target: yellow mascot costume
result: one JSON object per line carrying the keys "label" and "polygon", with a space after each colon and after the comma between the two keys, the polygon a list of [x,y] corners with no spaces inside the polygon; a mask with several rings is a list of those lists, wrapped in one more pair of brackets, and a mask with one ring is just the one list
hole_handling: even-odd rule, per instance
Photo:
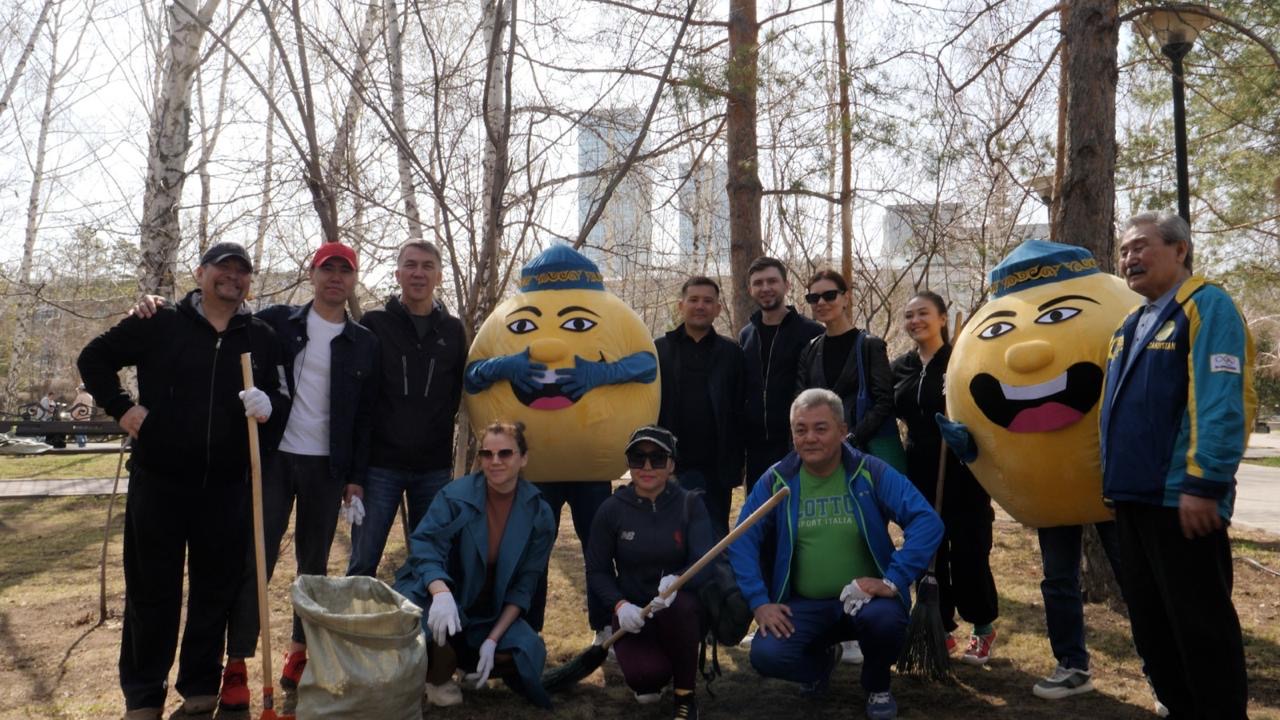
{"label": "yellow mascot costume", "polygon": [[566,246],[556,244],[529,261],[522,270],[518,292],[498,305],[482,325],[470,350],[465,377],[465,399],[473,431],[478,434],[490,421],[523,421],[531,453],[523,475],[532,482],[610,481],[625,472],[624,448],[633,429],[657,421],[660,397],[655,346],[640,318],[616,296],[606,291],[598,267],[583,255]]}
{"label": "yellow mascot costume", "polygon": [[944,436],[986,490],[1014,519],[1030,527],[1050,527],[1110,520],[1110,511],[1102,504],[1098,418],[1107,352],[1112,334],[1140,298],[1118,277],[1100,272],[1092,255],[1084,248],[1030,239],[1019,246],[990,272],[991,300],[974,314],[955,344],[946,384],[947,418],[938,417]]}

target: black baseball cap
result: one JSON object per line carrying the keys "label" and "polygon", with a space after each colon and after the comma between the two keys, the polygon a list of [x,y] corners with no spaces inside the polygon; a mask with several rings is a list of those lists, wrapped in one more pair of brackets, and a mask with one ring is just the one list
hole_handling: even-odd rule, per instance
{"label": "black baseball cap", "polygon": [[647,425],[639,428],[633,432],[626,447],[626,451],[630,450],[636,445],[642,442],[650,442],[658,446],[670,454],[674,456],[677,443],[675,435],[665,428],[655,425]]}
{"label": "black baseball cap", "polygon": [[200,259],[200,265],[206,265],[215,264],[229,257],[234,257],[243,261],[252,273],[253,269],[253,264],[246,249],[239,243],[228,241],[224,241],[215,244],[207,249]]}

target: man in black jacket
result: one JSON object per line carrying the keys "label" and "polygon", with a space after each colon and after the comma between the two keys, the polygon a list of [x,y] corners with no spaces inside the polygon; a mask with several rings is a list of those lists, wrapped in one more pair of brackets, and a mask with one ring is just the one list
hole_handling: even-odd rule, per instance
{"label": "man in black jacket", "polygon": [[353,528],[349,575],[375,576],[401,497],[407,495],[409,530],[417,526],[438,490],[452,479],[455,417],[460,403],[468,342],[461,322],[449,314],[444,304],[432,296],[442,281],[441,252],[430,242],[410,241],[400,248],[395,277],[401,288],[400,296],[390,298],[383,309],[367,311],[361,321],[380,341],[379,391],[375,407],[371,453],[363,500],[367,514],[362,524]]}
{"label": "man in black jacket", "polygon": [[752,485],[771,465],[784,457],[790,450],[789,410],[795,393],[797,365],[800,353],[810,340],[824,332],[823,326],[801,315],[791,306],[785,305],[789,285],[785,266],[777,259],[763,256],[753,261],[748,270],[748,291],[760,307],[739,334],[739,343],[743,350],[745,363],[745,393],[746,489],[749,494]]}
{"label": "man in black jacket", "polygon": [[[210,712],[217,702],[226,620],[244,568],[250,534],[249,450],[244,417],[254,415],[263,426],[263,441],[270,446],[278,437],[290,404],[278,386],[279,349],[273,330],[241,307],[250,285],[252,265],[244,248],[234,243],[217,243],[205,253],[195,273],[198,286],[174,307],[161,309],[153,320],[130,316],[86,345],[77,362],[85,387],[133,438],[124,536],[125,608],[119,667],[127,720],[156,720],[162,716],[170,667],[177,647],[185,560],[189,581],[187,611],[176,685],[188,713]],[[137,367],[138,395],[136,402],[122,386],[117,372],[128,365]],[[252,352],[254,387],[243,391],[240,354]]]}
{"label": "man in black jacket", "polygon": [[678,307],[683,320],[681,325],[655,340],[662,383],[659,425],[673,431],[680,441],[677,471],[680,483],[685,489],[701,489],[714,531],[720,536],[727,534],[732,489],[742,483],[743,447],[741,425],[744,363],[742,350],[731,340],[716,333],[713,325],[722,310],[719,285],[709,277],[695,276],[683,283]]}

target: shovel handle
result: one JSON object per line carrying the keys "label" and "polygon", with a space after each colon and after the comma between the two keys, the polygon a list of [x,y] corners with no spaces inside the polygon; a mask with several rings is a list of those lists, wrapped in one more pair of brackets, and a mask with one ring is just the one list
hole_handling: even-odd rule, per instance
{"label": "shovel handle", "polygon": [[[260,628],[261,657],[264,712],[273,709],[273,678],[269,607],[267,601],[267,585],[264,534],[261,458],[257,420],[247,416],[252,494],[252,508],[258,609]],[[246,352],[240,355],[244,390],[254,387],[251,354]]]}
{"label": "shovel handle", "polygon": [[[783,486],[758,508],[747,517],[740,521],[737,526],[677,578],[666,590],[659,594],[659,598],[665,599],[673,595],[684,585],[694,577],[750,528],[771,511],[790,494],[790,488]],[[625,635],[627,631],[619,629],[601,645],[606,650]],[[649,617],[659,607],[652,602],[643,609],[643,617]]]}

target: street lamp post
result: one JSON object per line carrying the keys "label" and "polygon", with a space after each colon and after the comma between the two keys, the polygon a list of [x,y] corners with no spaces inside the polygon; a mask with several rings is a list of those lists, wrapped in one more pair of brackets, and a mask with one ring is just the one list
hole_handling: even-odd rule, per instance
{"label": "street lamp post", "polygon": [[1162,53],[1170,59],[1172,75],[1172,91],[1174,106],[1175,154],[1179,215],[1190,224],[1189,201],[1189,185],[1185,117],[1185,91],[1183,59],[1192,48],[1199,33],[1212,23],[1212,19],[1196,11],[1207,8],[1195,5],[1176,5],[1148,13],[1145,24],[1161,47]]}

